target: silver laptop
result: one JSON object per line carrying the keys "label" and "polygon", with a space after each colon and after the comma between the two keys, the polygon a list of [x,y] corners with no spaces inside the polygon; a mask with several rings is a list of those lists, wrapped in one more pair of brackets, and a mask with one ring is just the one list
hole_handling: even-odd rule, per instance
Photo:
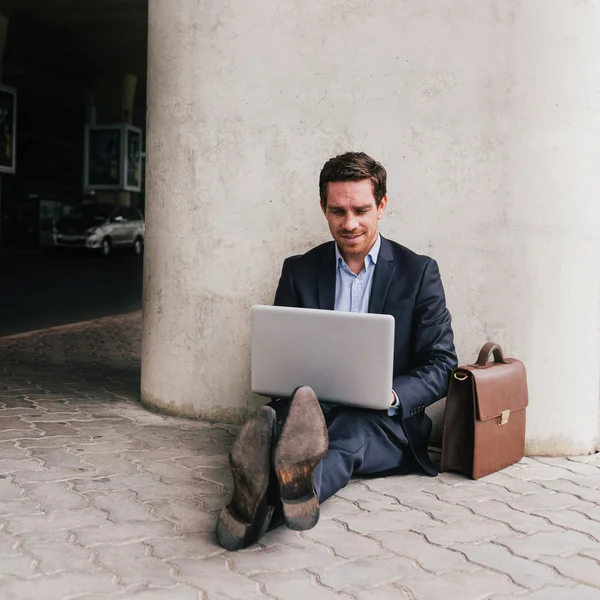
{"label": "silver laptop", "polygon": [[251,308],[251,390],[257,394],[272,397],[288,397],[299,385],[310,385],[320,400],[374,409],[388,409],[392,400],[393,356],[394,352],[394,317],[388,315],[256,305]]}

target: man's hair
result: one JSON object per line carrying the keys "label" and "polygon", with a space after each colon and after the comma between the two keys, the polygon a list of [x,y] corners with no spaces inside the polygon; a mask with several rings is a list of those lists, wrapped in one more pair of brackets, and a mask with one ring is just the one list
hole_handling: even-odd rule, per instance
{"label": "man's hair", "polygon": [[334,182],[370,180],[372,185],[373,194],[378,207],[386,193],[386,184],[387,174],[385,168],[378,162],[363,152],[348,152],[330,159],[326,162],[321,171],[319,181],[320,199],[323,206],[327,205],[328,184]]}

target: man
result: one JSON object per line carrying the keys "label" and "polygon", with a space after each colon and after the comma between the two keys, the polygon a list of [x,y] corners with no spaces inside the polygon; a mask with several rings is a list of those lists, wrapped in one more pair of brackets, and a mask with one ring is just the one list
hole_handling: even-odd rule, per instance
{"label": "man", "polygon": [[[390,314],[395,318],[394,375],[388,412],[320,403],[309,386],[299,387],[290,398],[273,400],[243,426],[229,456],[235,486],[231,502],[223,508],[217,523],[217,537],[222,546],[232,550],[254,543],[268,528],[283,522],[291,529],[306,530],[318,522],[319,505],[347,484],[353,475],[423,472],[432,476],[438,474],[427,453],[432,421],[424,413],[426,407],[445,396],[450,374],[457,364],[450,318],[437,265],[430,257],[421,256],[379,235],[378,224],[387,204],[385,168],[366,154],[350,152],[328,160],[322,169],[319,182],[321,207],[335,241],[320,245],[305,254],[285,259],[275,298],[275,305]],[[358,360],[362,349],[356,348]]]}

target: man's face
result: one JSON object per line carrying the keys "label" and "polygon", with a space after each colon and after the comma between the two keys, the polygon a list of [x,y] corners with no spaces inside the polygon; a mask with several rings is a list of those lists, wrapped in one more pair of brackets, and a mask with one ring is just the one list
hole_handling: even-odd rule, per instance
{"label": "man's face", "polygon": [[322,207],[332,235],[339,247],[343,256],[366,256],[376,240],[378,232],[378,221],[384,211],[387,201],[387,196],[383,197],[378,208],[373,194],[372,183],[369,179],[357,181],[334,182],[328,183],[327,205]]}

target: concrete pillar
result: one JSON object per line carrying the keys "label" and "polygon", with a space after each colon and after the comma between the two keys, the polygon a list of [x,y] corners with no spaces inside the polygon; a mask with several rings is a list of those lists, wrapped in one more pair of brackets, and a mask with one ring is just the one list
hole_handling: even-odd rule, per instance
{"label": "concrete pillar", "polygon": [[[424,0],[418,3],[381,0],[280,2],[264,0],[250,10],[241,3],[181,0],[177,6],[150,0],[147,216],[141,401],[172,413],[215,419],[240,419],[260,401],[249,392],[249,311],[251,304],[271,302],[284,256],[303,251],[329,238],[318,204],[317,175],[326,158],[346,150],[363,149],[384,163],[389,173],[390,203],[383,233],[439,261],[452,313],[460,362],[473,362],[482,343],[490,339],[503,344],[506,353],[523,359],[528,369],[531,399],[528,415],[528,452],[538,454],[587,453],[596,448],[600,398],[599,181],[596,160],[600,153],[600,2],[568,0],[497,0]],[[433,413],[439,426],[442,404]]]}
{"label": "concrete pillar", "polygon": [[[125,123],[132,124],[137,79],[135,75],[130,74],[118,75],[106,74],[97,76],[94,81],[93,93],[96,123],[101,124]],[[131,192],[123,191],[98,191],[97,196],[98,201],[102,203],[127,205],[131,205]]]}

